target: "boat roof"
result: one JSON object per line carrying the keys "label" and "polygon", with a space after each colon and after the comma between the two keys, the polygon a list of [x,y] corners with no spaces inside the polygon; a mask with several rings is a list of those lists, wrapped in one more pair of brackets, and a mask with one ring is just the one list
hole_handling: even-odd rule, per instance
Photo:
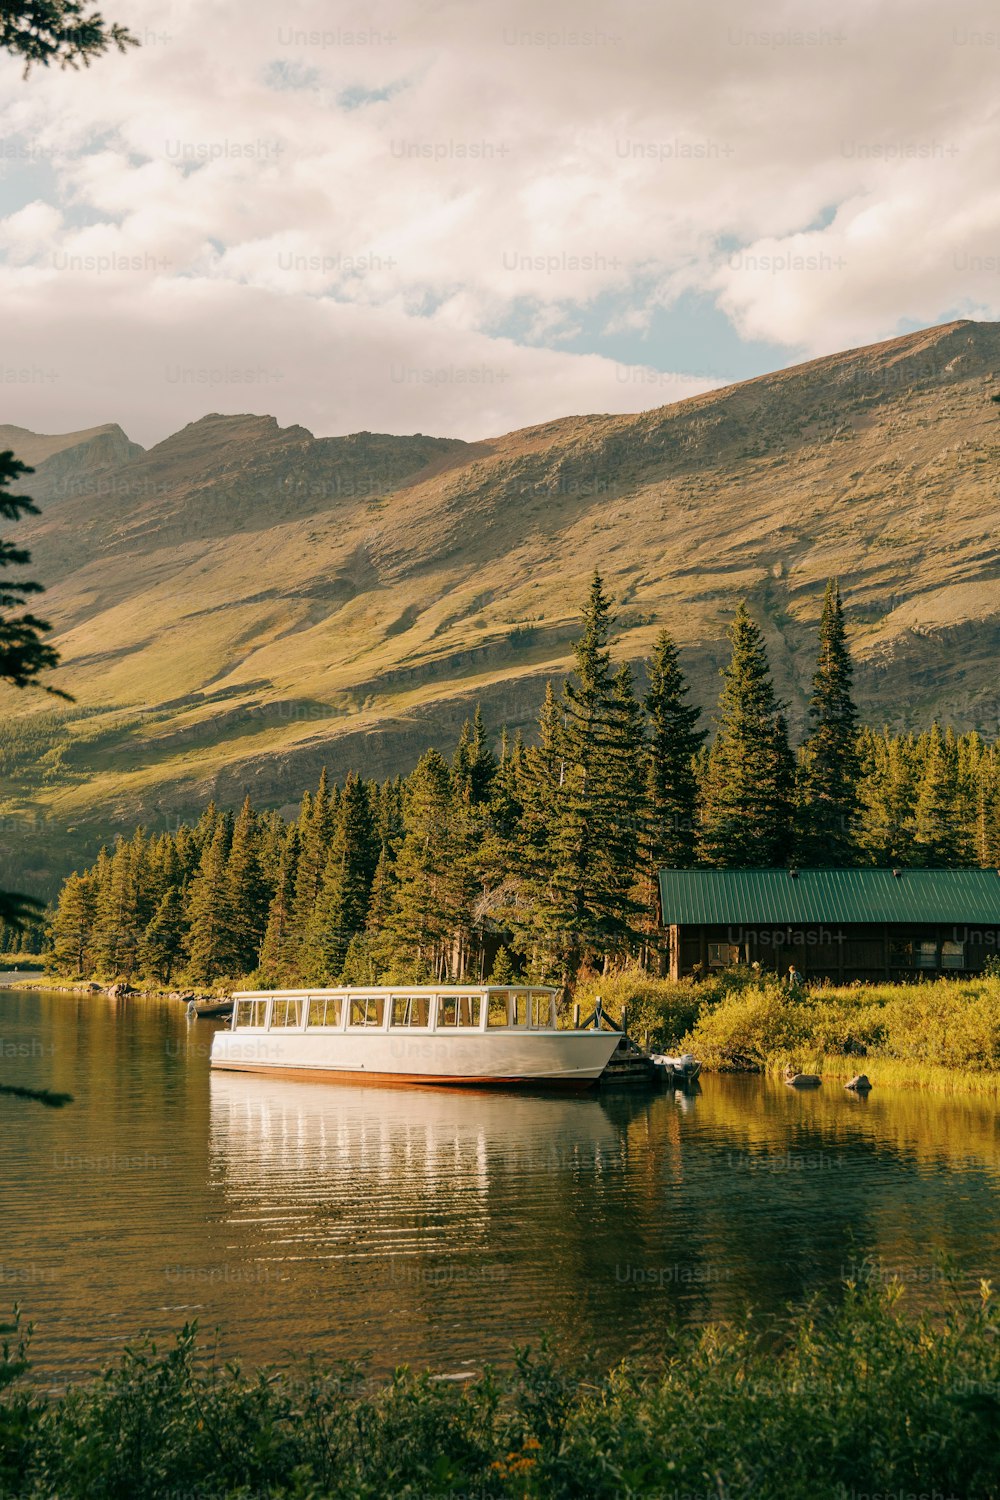
{"label": "boat roof", "polygon": [[458,996],[523,993],[555,995],[559,993],[557,987],[542,985],[498,985],[478,984],[456,985],[402,985],[391,986],[336,986],[289,989],[234,991],[233,999],[264,998],[298,998],[328,996],[385,996],[454,995]]}

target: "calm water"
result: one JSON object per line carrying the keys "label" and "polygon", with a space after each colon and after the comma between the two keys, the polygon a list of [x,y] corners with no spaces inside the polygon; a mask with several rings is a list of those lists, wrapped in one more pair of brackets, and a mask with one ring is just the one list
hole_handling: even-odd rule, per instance
{"label": "calm water", "polygon": [[833,1086],[805,1095],[755,1079],[707,1077],[698,1096],[535,1097],[335,1086],[209,1074],[210,1021],[188,1022],[177,1002],[108,1000],[0,989],[0,1077],[72,1091],[76,1103],[60,1112],[0,1098],[0,1311],[16,1299],[36,1325],[35,1369],[56,1381],[94,1368],[143,1328],[163,1333],[196,1316],[205,1332],[218,1327],[223,1350],[251,1361],[280,1361],[312,1350],[334,1359],[369,1353],[376,1370],[406,1361],[452,1372],[475,1369],[548,1328],[563,1348],[607,1360],[656,1349],[667,1327],[740,1313],[749,1302],[767,1316],[871,1257],[904,1279],[918,1298],[935,1295],[936,1252],[946,1251],[969,1284],[1000,1269],[1000,1138],[992,1106],[876,1089],[866,1104]]}

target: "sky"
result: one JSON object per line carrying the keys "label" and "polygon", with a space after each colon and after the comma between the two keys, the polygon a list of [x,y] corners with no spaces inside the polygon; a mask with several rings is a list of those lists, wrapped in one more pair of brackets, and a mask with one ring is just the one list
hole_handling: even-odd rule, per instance
{"label": "sky", "polygon": [[960,317],[1000,318],[1000,12],[970,0],[834,0],[830,6],[737,0],[623,0],[595,6],[575,0],[385,0],[377,5],[249,0],[105,0],[104,16],[130,25],[143,46],[80,71],[23,71],[14,59],[0,60],[0,421],[57,433],[114,421],[147,447],[208,412],[261,411],[324,436],[363,430],[479,438],[575,413],[640,411],[803,360]]}

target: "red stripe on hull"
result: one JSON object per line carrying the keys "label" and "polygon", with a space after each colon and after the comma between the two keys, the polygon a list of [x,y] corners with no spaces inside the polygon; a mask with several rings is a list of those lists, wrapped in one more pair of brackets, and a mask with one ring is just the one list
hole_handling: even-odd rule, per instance
{"label": "red stripe on hull", "polygon": [[262,1066],[244,1063],[212,1061],[211,1068],[228,1071],[242,1071],[274,1076],[308,1079],[329,1083],[342,1080],[354,1083],[363,1082],[382,1087],[391,1087],[502,1088],[565,1088],[584,1090],[595,1086],[599,1079],[558,1076],[518,1077],[484,1077],[419,1075],[378,1073],[373,1071],[280,1066]]}

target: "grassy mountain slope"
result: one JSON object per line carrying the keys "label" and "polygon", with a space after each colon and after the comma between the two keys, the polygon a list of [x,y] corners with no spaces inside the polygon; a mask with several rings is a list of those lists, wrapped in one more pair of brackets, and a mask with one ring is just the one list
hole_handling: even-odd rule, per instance
{"label": "grassy mountain slope", "polygon": [[1000,325],[960,322],[827,358],[639,415],[571,417],[480,443],[365,433],[322,440],[263,416],[206,416],[145,453],[112,426],[48,439],[0,428],[0,439],[37,463],[31,486],[45,513],[19,532],[31,547],[65,663],[57,678],[77,696],[75,711],[4,692],[0,709],[18,722],[0,770],[15,778],[10,807],[48,830],[29,863],[40,879],[55,860],[57,827],[84,842],[142,817],[152,825],[180,816],[212,794],[232,802],[248,787],[261,803],[286,804],[325,762],[338,774],[352,764],[380,774],[407,768],[428,742],[447,744],[477,698],[492,723],[529,724],[547,676],[563,674],[588,573],[599,563],[620,605],[619,655],[641,658],[662,623],[677,633],[699,700],[714,705],[727,623],[737,598],[746,597],[765,630],[793,723],[804,713],[822,585],[836,573],[847,591],[862,707],[875,722],[925,723],[934,713],[995,734],[999,717],[1000,567],[995,536],[1000,413]]}

